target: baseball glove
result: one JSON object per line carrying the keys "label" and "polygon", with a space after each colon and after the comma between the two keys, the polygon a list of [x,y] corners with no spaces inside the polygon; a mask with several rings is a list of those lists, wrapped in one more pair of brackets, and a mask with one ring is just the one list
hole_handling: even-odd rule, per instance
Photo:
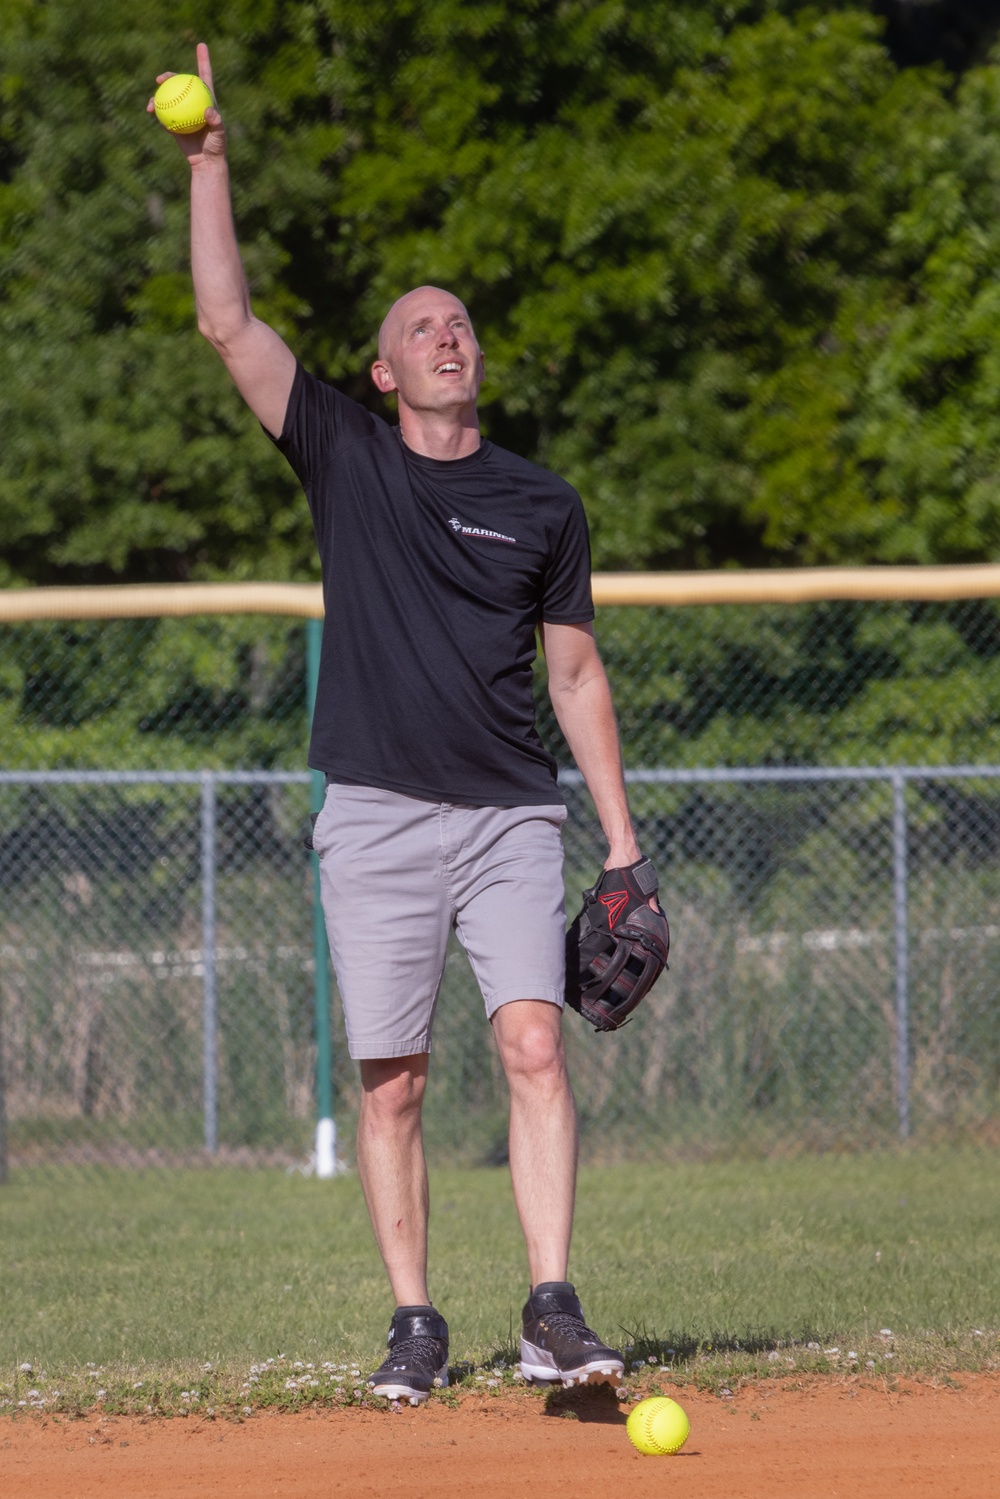
{"label": "baseball glove", "polygon": [[583,892],[583,907],[570,926],[566,939],[566,1002],[592,1024],[598,1032],[615,1031],[623,1025],[667,965],[670,933],[666,916],[648,906],[648,898],[658,892],[658,879],[651,861],[645,857],[625,868],[604,870],[592,889]]}

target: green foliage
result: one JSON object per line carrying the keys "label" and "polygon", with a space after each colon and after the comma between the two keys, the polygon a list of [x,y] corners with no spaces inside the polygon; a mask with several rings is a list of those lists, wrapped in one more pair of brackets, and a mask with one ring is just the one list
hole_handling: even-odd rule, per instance
{"label": "green foliage", "polygon": [[102,621],[0,627],[0,734],[5,769],[98,769],[303,768],[306,751],[305,627],[303,621],[251,616]]}
{"label": "green foliage", "polygon": [[392,296],[422,279],[454,285],[471,303],[489,359],[484,418],[496,438],[565,472],[586,495],[599,566],[978,559],[997,555],[1000,429],[995,362],[999,69],[972,70],[955,93],[943,72],[896,67],[867,8],[847,5],[654,3],[436,0],[256,0],[197,6],[151,0],[139,29],[125,0],[8,4],[0,17],[0,421],[1,583],[315,575],[308,519],[294,483],[194,330],[186,244],[186,168],[142,110],[156,71],[191,67],[196,24],[212,44],[220,102],[230,127],[237,218],[256,305],[309,364],[374,404],[365,371],[378,321]]}

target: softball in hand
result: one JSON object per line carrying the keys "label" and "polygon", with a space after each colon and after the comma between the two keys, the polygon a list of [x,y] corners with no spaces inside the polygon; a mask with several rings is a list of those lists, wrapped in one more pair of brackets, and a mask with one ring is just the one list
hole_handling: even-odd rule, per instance
{"label": "softball in hand", "polygon": [[199,77],[189,74],[175,74],[157,88],[153,99],[155,115],[160,124],[173,133],[188,134],[202,130],[205,126],[205,110],[215,105],[210,90]]}

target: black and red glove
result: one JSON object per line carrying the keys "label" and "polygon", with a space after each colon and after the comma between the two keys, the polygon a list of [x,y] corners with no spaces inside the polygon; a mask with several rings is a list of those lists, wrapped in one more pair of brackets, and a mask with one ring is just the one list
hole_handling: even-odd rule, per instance
{"label": "black and red glove", "polygon": [[568,929],[566,940],[566,1003],[581,1014],[598,1032],[619,1030],[667,966],[670,938],[666,916],[648,906],[649,898],[656,895],[660,884],[651,861],[645,857],[624,868],[604,870],[592,889],[583,892],[583,907]]}

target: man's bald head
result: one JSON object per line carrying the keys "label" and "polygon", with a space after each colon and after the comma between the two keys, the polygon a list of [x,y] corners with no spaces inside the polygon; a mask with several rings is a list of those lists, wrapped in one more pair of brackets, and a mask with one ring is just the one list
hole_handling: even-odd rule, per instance
{"label": "man's bald head", "polygon": [[409,321],[426,309],[438,310],[449,303],[470,322],[465,306],[453,293],[441,288],[428,285],[412,289],[400,297],[393,303],[380,326],[378,338],[378,359],[390,361],[393,349],[399,342]]}

